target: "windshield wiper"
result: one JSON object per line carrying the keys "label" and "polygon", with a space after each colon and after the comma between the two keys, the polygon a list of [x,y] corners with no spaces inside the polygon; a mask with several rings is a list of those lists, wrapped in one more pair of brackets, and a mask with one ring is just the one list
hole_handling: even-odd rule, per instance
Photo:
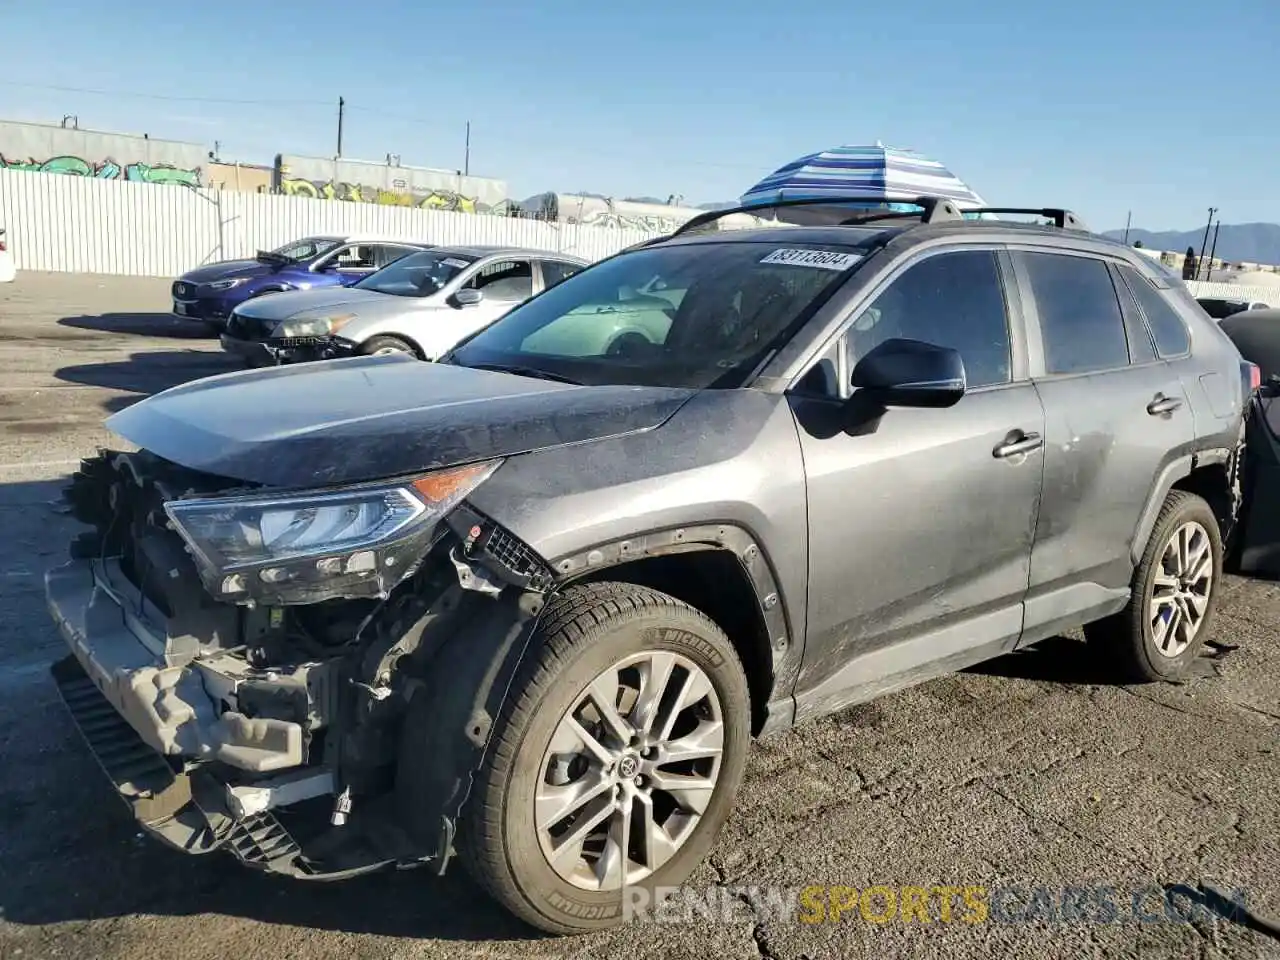
{"label": "windshield wiper", "polygon": [[509,373],[515,375],[541,379],[574,385],[582,385],[581,382],[565,376],[536,368],[523,366],[492,363],[468,363],[466,364],[458,364],[474,369]]}

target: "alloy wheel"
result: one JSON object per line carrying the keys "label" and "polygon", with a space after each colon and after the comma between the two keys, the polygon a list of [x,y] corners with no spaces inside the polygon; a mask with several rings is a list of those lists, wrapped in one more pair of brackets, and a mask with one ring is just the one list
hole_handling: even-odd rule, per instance
{"label": "alloy wheel", "polygon": [[1153,641],[1160,654],[1171,659],[1180,656],[1194,641],[1206,613],[1214,583],[1214,560],[1212,543],[1207,531],[1199,522],[1189,521],[1176,529],[1167,543],[1156,571],[1149,615]]}
{"label": "alloy wheel", "polygon": [[580,693],[558,722],[544,757],[534,803],[539,843],[548,863],[562,879],[579,888],[597,891],[616,890],[644,879],[667,863],[692,835],[713,797],[719,776],[724,743],[723,715],[719,697],[706,673],[685,656],[667,651],[651,651],[627,657],[601,673]]}

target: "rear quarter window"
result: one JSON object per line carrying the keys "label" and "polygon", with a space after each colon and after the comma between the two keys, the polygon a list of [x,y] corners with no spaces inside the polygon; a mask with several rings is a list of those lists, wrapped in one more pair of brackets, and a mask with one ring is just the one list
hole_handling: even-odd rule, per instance
{"label": "rear quarter window", "polygon": [[1161,292],[1154,287],[1136,271],[1126,266],[1121,266],[1120,270],[1127,284],[1134,295],[1145,317],[1155,342],[1158,354],[1163,358],[1175,357],[1185,355],[1190,349],[1189,333],[1181,317]]}

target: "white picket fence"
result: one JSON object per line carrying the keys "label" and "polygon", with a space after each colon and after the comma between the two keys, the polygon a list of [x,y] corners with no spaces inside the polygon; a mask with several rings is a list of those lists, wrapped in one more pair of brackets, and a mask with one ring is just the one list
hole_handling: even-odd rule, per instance
{"label": "white picket fence", "polygon": [[594,261],[654,235],[641,231],[578,226],[492,216],[273,195],[204,190],[0,169],[0,221],[18,270],[172,277],[205,263],[243,257],[310,235],[366,235],[443,244],[502,244],[571,253]]}

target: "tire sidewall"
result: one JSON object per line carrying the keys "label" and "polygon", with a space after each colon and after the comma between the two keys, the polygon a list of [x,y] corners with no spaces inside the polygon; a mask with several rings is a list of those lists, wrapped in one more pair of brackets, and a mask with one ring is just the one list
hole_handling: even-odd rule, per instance
{"label": "tire sidewall", "polygon": [[[1224,550],[1217,519],[1204,499],[1197,498],[1187,500],[1167,516],[1152,538],[1152,554],[1146,567],[1146,575],[1142,588],[1141,603],[1137,611],[1141,637],[1140,653],[1153,675],[1169,679],[1178,679],[1185,674],[1190,663],[1199,656],[1213,623],[1222,582],[1224,559]],[[1213,580],[1205,613],[1194,639],[1177,657],[1167,657],[1156,648],[1149,612],[1154,593],[1156,574],[1161,570],[1161,559],[1175,531],[1190,521],[1198,522],[1209,536],[1213,567]]]}
{"label": "tire sidewall", "polygon": [[409,342],[398,337],[390,335],[376,335],[361,343],[358,353],[368,356],[377,355],[377,351],[389,347],[397,348],[392,352],[402,353],[408,356],[418,358],[418,353]]}
{"label": "tire sidewall", "polygon": [[538,704],[520,742],[503,796],[502,837],[511,877],[531,907],[554,922],[579,928],[610,927],[624,919],[621,891],[597,892],[580,889],[560,878],[546,860],[540,846],[534,814],[534,795],[543,775],[542,760],[561,718],[583,691],[601,672],[628,655],[649,651],[672,651],[688,658],[706,673],[721,703],[725,733],[719,778],[714,796],[694,832],[672,859],[644,880],[631,886],[652,892],[656,887],[679,886],[704,858],[729,814],[743,773],[749,741],[750,706],[744,674],[730,643],[698,617],[668,610],[649,612],[604,625],[558,676]]}

